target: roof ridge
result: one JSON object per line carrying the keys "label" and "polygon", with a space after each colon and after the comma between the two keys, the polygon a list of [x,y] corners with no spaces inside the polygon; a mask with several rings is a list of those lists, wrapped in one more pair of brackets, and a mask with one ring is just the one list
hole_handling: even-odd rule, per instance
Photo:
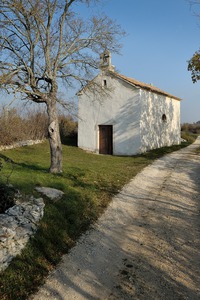
{"label": "roof ridge", "polygon": [[153,85],[144,83],[133,78],[128,77],[118,73],[115,71],[111,71],[109,70],[108,72],[123,80],[124,80],[130,84],[137,86],[138,86],[147,90],[149,90],[169,97],[180,101],[182,99],[180,98],[179,98],[154,86]]}

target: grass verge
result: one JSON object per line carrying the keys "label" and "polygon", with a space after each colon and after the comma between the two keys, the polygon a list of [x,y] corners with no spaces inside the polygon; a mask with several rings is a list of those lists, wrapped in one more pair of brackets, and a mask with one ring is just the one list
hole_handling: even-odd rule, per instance
{"label": "grass verge", "polygon": [[104,156],[87,153],[75,147],[63,146],[63,174],[59,175],[48,174],[49,159],[50,158],[48,143],[15,149],[3,152],[1,156],[11,159],[15,162],[15,168],[9,182],[25,194],[33,194],[38,195],[33,190],[36,185],[45,186],[61,189],[66,195],[60,201],[53,203],[45,198],[45,214],[34,237],[32,237],[19,256],[13,259],[10,265],[5,271],[0,274],[0,300],[19,300],[27,299],[30,294],[36,291],[37,287],[43,283],[45,277],[55,266],[60,260],[62,255],[66,253],[74,244],[79,235],[87,229],[91,223],[95,221],[107,206],[112,196],[118,192],[129,180],[155,159],[189,144],[184,142],[182,145],[157,149],[144,154],[132,157],[126,157]]}

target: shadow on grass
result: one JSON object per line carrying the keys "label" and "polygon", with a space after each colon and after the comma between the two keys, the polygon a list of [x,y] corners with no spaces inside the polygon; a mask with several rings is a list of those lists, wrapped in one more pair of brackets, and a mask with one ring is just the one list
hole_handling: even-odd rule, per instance
{"label": "shadow on grass", "polygon": [[15,165],[19,166],[26,169],[36,171],[41,171],[47,173],[48,173],[49,169],[50,168],[45,168],[36,164],[20,163],[15,163]]}
{"label": "shadow on grass", "polygon": [[154,149],[145,153],[139,155],[136,157],[143,157],[152,160],[154,160],[172,152],[177,151],[181,149],[190,145],[192,143],[186,142],[176,145],[168,147],[164,147],[156,149]]}
{"label": "shadow on grass", "polygon": [[11,163],[15,166],[19,166],[26,169],[30,169],[32,170],[39,171],[48,172],[48,168],[45,168],[36,164],[22,163],[18,163],[13,160],[7,156],[2,154],[0,154],[0,159],[2,159],[7,163]]}
{"label": "shadow on grass", "polygon": [[[141,184],[135,185],[134,190],[124,189],[123,193],[124,197],[120,201],[125,201],[127,209],[125,215],[121,205],[117,207],[116,225],[122,216],[124,222],[129,222],[120,227],[116,226],[109,227],[106,223],[101,225],[94,236],[88,235],[84,238],[84,243],[80,244],[81,250],[78,255],[72,257],[73,268],[80,271],[88,287],[89,283],[94,281],[100,283],[95,285],[91,284],[99,296],[100,286],[103,286],[105,291],[110,289],[110,280],[112,280],[112,285],[119,289],[107,299],[169,299],[173,300],[180,299],[200,299],[200,293],[199,250],[199,191],[198,178],[200,166],[200,157],[178,157],[174,154],[166,163],[162,158],[155,167],[161,171],[168,168],[172,172],[172,166],[177,166],[167,180],[163,177],[163,189],[157,191],[156,187],[161,175],[152,176],[151,172],[142,175],[141,180],[154,184],[150,194]],[[52,286],[47,281],[46,291],[56,296],[57,299],[65,299],[68,287],[74,291],[75,296],[86,299],[93,299],[92,289],[86,288],[71,275],[65,268],[56,272],[56,285]],[[114,277],[108,278],[111,269],[118,264],[122,265],[119,273]],[[104,276],[99,272],[93,266],[103,266]],[[65,286],[65,293],[59,289],[59,285]],[[99,255],[96,246],[103,253],[103,257]],[[126,240],[128,248],[123,247]],[[124,237],[118,242],[120,236]],[[88,247],[90,248],[88,260]]]}
{"label": "shadow on grass", "polygon": [[[60,260],[63,254],[67,253],[70,248],[74,245],[77,238],[99,216],[99,203],[96,202],[96,194],[103,196],[102,191],[107,191],[106,197],[111,196],[112,190],[109,194],[109,187],[105,182],[97,184],[92,182],[86,181],[85,176],[85,172],[79,168],[75,167],[70,167],[67,173],[52,175],[55,181],[47,181],[51,177],[45,178],[44,182],[48,182],[48,186],[58,188],[65,191],[65,196],[59,201],[54,203],[46,199],[45,214],[34,237],[31,238],[26,248],[22,251],[21,255],[13,259],[10,266],[0,275],[1,286],[0,299],[10,300],[14,300],[18,299],[23,300],[28,299],[28,295],[34,292],[39,285],[43,283],[43,279],[54,267]],[[139,156],[142,158],[152,160],[172,151],[168,147],[163,154],[163,149],[154,150]],[[19,166],[27,170],[32,170],[44,173],[48,170],[35,164],[19,163]],[[62,178],[67,178],[66,183],[62,182]],[[28,183],[24,181],[23,184],[25,189]],[[77,187],[82,188],[79,192]],[[32,183],[30,182],[29,189]],[[175,148],[174,151],[179,149]]]}
{"label": "shadow on grass", "polygon": [[65,137],[61,136],[61,142],[63,145],[74,146],[72,147],[77,147],[78,145],[77,135],[73,135],[75,136],[69,136]]}
{"label": "shadow on grass", "polygon": [[40,225],[35,235],[30,240],[26,247],[22,250],[21,255],[13,259],[10,265],[0,276],[1,286],[0,299],[18,299],[22,300],[28,299],[28,294],[34,292],[39,285],[43,283],[43,279],[54,267],[60,260],[63,254],[67,253],[70,248],[75,244],[75,241],[80,234],[87,229],[89,225],[97,218],[97,210],[96,205],[92,198],[88,197],[71,188],[69,188],[62,199],[55,203],[49,200],[45,199],[46,204],[44,218],[40,221]]}
{"label": "shadow on grass", "polygon": [[4,156],[1,152],[0,154],[0,159],[2,159],[6,162],[13,163],[14,165],[14,161],[5,155]]}

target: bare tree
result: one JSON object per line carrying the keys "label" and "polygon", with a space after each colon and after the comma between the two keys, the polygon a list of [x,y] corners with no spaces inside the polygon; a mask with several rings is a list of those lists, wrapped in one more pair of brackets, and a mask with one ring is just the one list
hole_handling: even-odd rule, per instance
{"label": "bare tree", "polygon": [[[21,99],[27,99],[37,103],[46,103],[48,118],[48,132],[51,154],[51,161],[50,172],[55,173],[62,172],[62,150],[60,138],[57,111],[59,85],[64,81],[68,89],[76,82],[79,82],[79,88],[85,85],[91,78],[93,71],[98,68],[98,60],[99,54],[106,49],[117,53],[120,46],[118,39],[123,33],[120,27],[114,22],[107,17],[103,15],[85,20],[80,18],[75,12],[77,5],[89,5],[90,0],[1,0],[0,9],[0,48],[1,52],[0,57],[0,83],[2,87],[15,94],[21,93]],[[66,106],[66,101],[61,103]]]}

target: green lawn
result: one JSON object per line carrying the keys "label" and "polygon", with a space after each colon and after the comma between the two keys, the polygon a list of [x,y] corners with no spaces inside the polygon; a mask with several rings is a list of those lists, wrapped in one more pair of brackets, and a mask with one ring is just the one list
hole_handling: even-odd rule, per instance
{"label": "green lawn", "polygon": [[[15,258],[7,269],[1,273],[0,278],[1,285],[0,296],[1,300],[19,300],[27,299],[29,294],[33,293],[43,282],[45,277],[55,266],[59,262],[62,255],[67,252],[74,244],[79,235],[87,229],[90,224],[96,220],[103,211],[109,202],[112,196],[120,190],[123,186],[126,183],[140,171],[155,159],[167,153],[177,150],[186,145],[178,146],[151,151],[145,154],[132,157],[119,157],[98,155],[87,153],[76,147],[68,146],[63,146],[63,172],[61,175],[49,174],[48,170],[50,158],[49,147],[47,142],[39,145],[24,147],[6,151],[0,153],[0,155],[12,159],[15,163],[14,171],[9,181],[24,194],[32,194],[39,196],[34,190],[35,185],[46,186],[60,189],[66,194],[61,200],[55,203],[45,199],[45,214],[34,237],[29,242],[21,254]],[[8,167],[4,166],[3,172],[9,172]]]}

